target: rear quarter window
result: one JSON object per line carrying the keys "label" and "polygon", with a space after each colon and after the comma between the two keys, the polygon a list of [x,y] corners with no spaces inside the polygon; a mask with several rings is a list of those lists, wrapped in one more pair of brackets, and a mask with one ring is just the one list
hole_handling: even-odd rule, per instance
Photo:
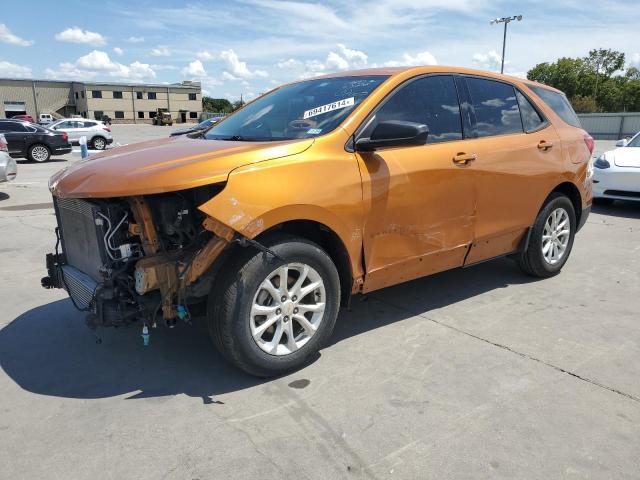
{"label": "rear quarter window", "polygon": [[531,90],[535,92],[564,122],[575,127],[582,128],[580,121],[572,107],[564,94],[552,91],[542,87],[530,86]]}

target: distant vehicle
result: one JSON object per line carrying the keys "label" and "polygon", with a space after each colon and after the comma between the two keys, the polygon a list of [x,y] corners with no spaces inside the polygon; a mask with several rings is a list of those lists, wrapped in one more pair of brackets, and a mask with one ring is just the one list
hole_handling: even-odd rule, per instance
{"label": "distant vehicle", "polygon": [[74,145],[79,144],[80,137],[85,136],[87,140],[87,145],[94,150],[104,150],[108,144],[112,144],[113,140],[111,132],[111,128],[100,121],[94,120],[68,118],[59,120],[48,126],[48,128],[55,131],[66,132],[69,137],[69,142]]}
{"label": "distant vehicle", "polygon": [[34,120],[32,116],[30,115],[24,115],[20,114],[22,115],[16,115],[12,117],[12,118],[16,120],[20,120],[27,121],[27,122],[34,123]]}
{"label": "distant vehicle", "polygon": [[640,131],[630,140],[619,140],[616,144],[617,148],[601,155],[594,163],[594,170],[593,189],[594,203],[601,205],[610,205],[616,200],[625,200],[640,201]]}
{"label": "distant vehicle", "polygon": [[44,127],[20,120],[6,119],[0,119],[0,133],[5,135],[8,146],[8,151],[9,155],[15,158],[26,158],[32,161],[39,162],[45,162],[53,155],[59,155],[70,153],[72,148],[68,140],[68,134],[64,132],[54,132]]}
{"label": "distant vehicle", "polygon": [[48,114],[44,113],[39,115],[39,122],[37,122],[41,125],[48,125],[54,122],[55,120],[51,114]]}
{"label": "distant vehicle", "polygon": [[8,153],[8,149],[7,142],[4,135],[0,134],[0,182],[4,182],[14,180],[17,174],[17,166],[16,162]]}
{"label": "distant vehicle", "polygon": [[158,108],[156,111],[156,115],[153,119],[153,125],[167,125],[171,126],[173,123],[171,113],[162,108]]}
{"label": "distant vehicle", "polygon": [[220,121],[220,120],[225,117],[221,116],[222,117],[213,117],[205,120],[199,123],[188,128],[184,129],[177,130],[170,133],[170,136],[176,136],[194,133],[198,133],[203,131],[214,125]]}

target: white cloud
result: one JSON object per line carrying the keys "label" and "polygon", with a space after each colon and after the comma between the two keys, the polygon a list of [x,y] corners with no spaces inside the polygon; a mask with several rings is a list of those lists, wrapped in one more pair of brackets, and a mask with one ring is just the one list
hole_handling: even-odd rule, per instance
{"label": "white cloud", "polygon": [[285,60],[283,60],[277,63],[278,68],[283,69],[293,69],[298,67],[302,65],[299,61],[292,58]]}
{"label": "white cloud", "polygon": [[409,66],[432,65],[437,65],[437,61],[434,55],[427,51],[423,51],[425,52],[420,52],[414,55],[407,53],[403,53],[401,60],[394,60],[385,62],[383,66],[390,67]]}
{"label": "white cloud", "polygon": [[334,70],[347,70],[349,67],[349,62],[345,59],[339,55],[334,52],[330,52],[327,57],[326,64],[327,68]]}
{"label": "white cloud", "polygon": [[197,53],[196,56],[198,59],[206,61],[212,60],[216,57],[210,52],[205,50]]}
{"label": "white cloud", "polygon": [[132,43],[142,43],[145,41],[144,37],[142,37],[130,36],[127,40],[127,42]]}
{"label": "white cloud", "polygon": [[118,47],[114,47],[113,50],[117,55],[122,56],[124,52],[123,49],[122,49]]}
{"label": "white cloud", "polygon": [[171,56],[171,52],[169,51],[168,47],[164,46],[159,46],[155,48],[154,48],[150,51],[150,55],[152,56],[161,57],[167,57]]}
{"label": "white cloud", "polygon": [[225,70],[222,74],[223,81],[224,80],[230,80],[232,81],[237,80],[239,79],[226,71]]}
{"label": "white cloud", "polygon": [[32,76],[32,72],[31,68],[6,61],[0,61],[0,77],[11,78],[27,78]]}
{"label": "white cloud", "polygon": [[199,60],[195,60],[191,62],[190,61],[189,65],[182,70],[183,75],[194,77],[203,77],[207,75],[207,74],[201,61]]}
{"label": "white cloud", "polygon": [[91,44],[89,45],[102,46],[106,44],[106,40],[101,34],[82,29],[78,27],[71,27],[56,34],[55,39],[62,42]]}
{"label": "white cloud", "polygon": [[636,66],[640,66],[640,53],[634,53],[631,57],[630,63]]}
{"label": "white cloud", "polygon": [[348,61],[349,67],[354,68],[361,68],[367,66],[368,56],[364,52],[347,48],[344,44],[337,44],[339,51],[341,56]]}
{"label": "white cloud", "polygon": [[67,80],[76,80],[83,81],[91,79],[96,76],[96,72],[79,69],[75,64],[67,62],[59,64],[58,69],[45,68],[45,76],[50,79]]}
{"label": "white cloud", "polygon": [[267,77],[268,73],[262,70],[257,70],[251,71],[247,66],[246,62],[240,61],[233,49],[222,51],[220,57],[226,64],[228,71],[223,72],[228,74],[226,79],[233,79],[230,77],[239,78]]}
{"label": "white cloud", "polygon": [[34,42],[30,40],[26,40],[12,33],[8,27],[4,24],[0,24],[0,42],[21,46],[31,46]]}
{"label": "white cloud", "polygon": [[113,61],[105,51],[93,50],[92,52],[77,59],[75,63],[62,62],[57,70],[51,69],[46,69],[45,72],[48,78],[68,79],[82,79],[93,78],[99,73],[106,74],[112,77],[124,80],[133,81],[141,81],[145,79],[155,78],[156,74],[152,67],[148,64],[136,61],[128,65]]}
{"label": "white cloud", "polygon": [[486,53],[477,53],[473,55],[472,59],[475,65],[480,68],[486,70],[499,70],[501,63],[502,57],[496,50],[492,50]]}

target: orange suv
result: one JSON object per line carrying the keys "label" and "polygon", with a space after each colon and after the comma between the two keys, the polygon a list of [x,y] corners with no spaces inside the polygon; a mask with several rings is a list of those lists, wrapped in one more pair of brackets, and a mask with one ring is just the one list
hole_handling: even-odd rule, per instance
{"label": "orange suv", "polygon": [[152,330],[160,321],[169,326],[204,315],[214,343],[230,362],[258,376],[278,375],[301,365],[330,338],[340,307],[354,294],[368,292],[430,274],[510,255],[525,273],[543,278],[557,274],[568,259],[577,230],[585,223],[591,205],[593,141],[583,129],[562,92],[526,80],[460,68],[418,67],[346,72],[288,84],[267,93],[204,132],[119,147],[77,162],[53,176],[50,181],[58,223],[56,252],[47,255],[48,276],[41,281],[45,287],[65,288],[91,327],[139,323],[146,345]]}

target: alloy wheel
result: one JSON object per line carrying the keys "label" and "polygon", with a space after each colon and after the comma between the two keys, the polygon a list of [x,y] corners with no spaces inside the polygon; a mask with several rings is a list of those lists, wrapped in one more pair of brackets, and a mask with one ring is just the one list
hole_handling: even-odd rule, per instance
{"label": "alloy wheel", "polygon": [[542,251],[543,257],[548,264],[553,265],[557,264],[564,256],[568,246],[570,238],[571,223],[569,220],[569,215],[564,208],[557,208],[550,213],[545,223],[542,238]]}
{"label": "alloy wheel", "polygon": [[316,333],[324,316],[326,300],[325,286],[321,276],[313,267],[302,263],[289,263],[279,267],[270,273],[262,282],[255,293],[250,314],[250,325],[252,337],[261,350],[269,354],[279,356],[291,354],[304,346]]}
{"label": "alloy wheel", "polygon": [[94,149],[101,150],[103,150],[105,147],[105,141],[101,138],[96,138],[93,143],[94,147]]}
{"label": "alloy wheel", "polygon": [[38,162],[42,162],[46,161],[49,155],[49,153],[46,147],[40,145],[36,145],[38,146],[33,147],[31,151],[32,158],[36,161]]}

